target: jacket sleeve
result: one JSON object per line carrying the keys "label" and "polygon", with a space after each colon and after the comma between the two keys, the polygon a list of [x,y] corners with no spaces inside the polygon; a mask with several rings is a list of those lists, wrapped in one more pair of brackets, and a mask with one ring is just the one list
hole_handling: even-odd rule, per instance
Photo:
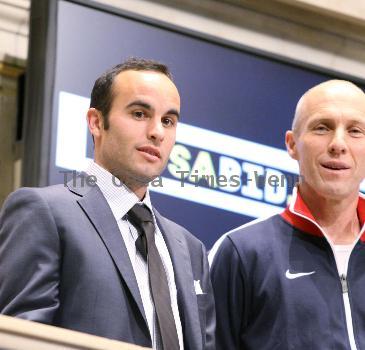
{"label": "jacket sleeve", "polygon": [[216,350],[238,349],[244,350],[242,342],[243,325],[247,316],[245,313],[245,297],[244,274],[240,258],[235,247],[228,236],[222,242],[212,258],[211,265],[211,276],[216,306],[217,321],[216,332]]}
{"label": "jacket sleeve", "polygon": [[10,195],[4,204],[0,216],[0,313],[39,322],[51,324],[59,304],[58,291],[60,275],[59,271],[60,261],[60,243],[55,222],[47,202],[42,198],[38,189],[23,188]]}

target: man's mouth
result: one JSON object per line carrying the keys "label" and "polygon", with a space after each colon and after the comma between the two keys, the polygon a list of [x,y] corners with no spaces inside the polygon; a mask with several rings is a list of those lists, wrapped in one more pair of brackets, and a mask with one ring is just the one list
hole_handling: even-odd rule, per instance
{"label": "man's mouth", "polygon": [[149,154],[158,158],[161,158],[161,156],[160,152],[156,147],[152,146],[140,146],[142,147],[138,147],[137,150],[145,153]]}
{"label": "man's mouth", "polygon": [[329,170],[339,171],[343,170],[347,170],[351,168],[345,163],[337,161],[327,161],[329,162],[325,162],[321,163],[321,166]]}

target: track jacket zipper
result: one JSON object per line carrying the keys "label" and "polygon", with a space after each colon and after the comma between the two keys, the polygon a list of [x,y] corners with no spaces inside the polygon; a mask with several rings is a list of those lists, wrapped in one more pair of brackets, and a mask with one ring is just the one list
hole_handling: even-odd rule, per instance
{"label": "track jacket zipper", "polygon": [[357,349],[354,336],[353,327],[353,323],[352,319],[350,303],[349,298],[349,288],[346,275],[343,274],[340,276],[340,280],[342,288],[342,293],[344,305],[345,312],[345,316],[347,328],[350,345],[351,350],[357,350]]}

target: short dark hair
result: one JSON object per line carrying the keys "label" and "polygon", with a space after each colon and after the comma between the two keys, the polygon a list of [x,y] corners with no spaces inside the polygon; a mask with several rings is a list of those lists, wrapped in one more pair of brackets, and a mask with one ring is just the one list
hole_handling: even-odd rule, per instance
{"label": "short dark hair", "polygon": [[152,71],[164,74],[171,80],[173,79],[168,67],[164,64],[154,60],[131,57],[122,63],[117,65],[103,73],[95,82],[91,94],[90,108],[94,108],[100,111],[104,120],[104,129],[109,129],[108,115],[112,105],[113,97],[113,93],[112,89],[114,78],[120,73],[127,70],[142,71]]}

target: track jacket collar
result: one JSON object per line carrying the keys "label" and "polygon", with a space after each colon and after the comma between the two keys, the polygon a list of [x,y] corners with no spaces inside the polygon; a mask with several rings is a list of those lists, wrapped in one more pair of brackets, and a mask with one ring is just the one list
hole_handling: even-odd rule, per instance
{"label": "track jacket collar", "polygon": [[[287,222],[296,228],[306,233],[320,237],[326,237],[326,236],[323,230],[315,220],[312,214],[309,209],[306,205],[301,197],[297,187],[294,187],[291,202],[289,206],[281,213],[282,218]],[[357,209],[358,215],[360,221],[361,229],[361,233],[360,240],[365,243],[365,195],[359,192],[359,197]]]}

